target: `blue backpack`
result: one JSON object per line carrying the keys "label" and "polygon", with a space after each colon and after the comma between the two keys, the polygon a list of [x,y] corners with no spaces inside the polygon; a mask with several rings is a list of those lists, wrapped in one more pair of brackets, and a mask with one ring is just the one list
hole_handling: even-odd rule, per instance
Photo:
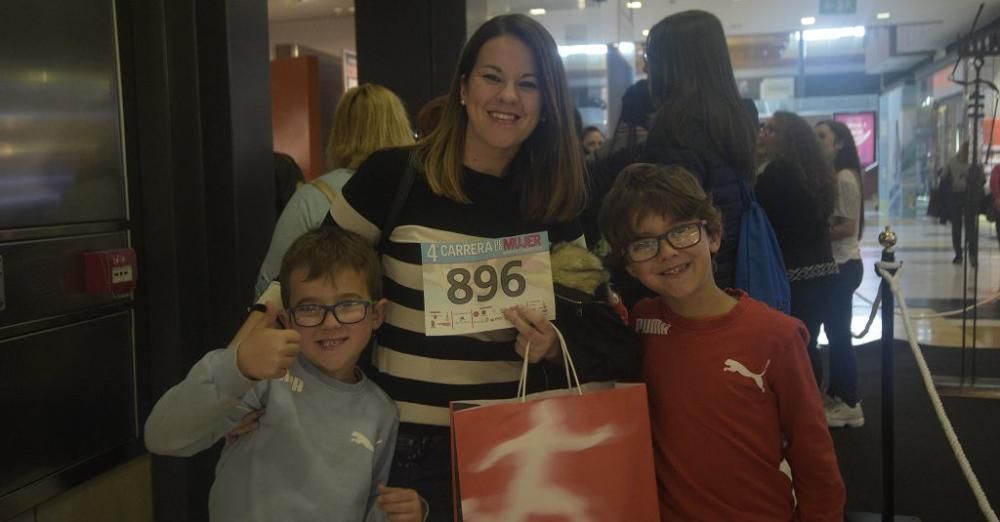
{"label": "blue backpack", "polygon": [[739,179],[739,185],[744,205],[744,211],[741,218],[739,239],[737,249],[734,283],[736,287],[743,289],[753,298],[763,302],[786,314],[790,313],[790,287],[782,254],[773,229],[763,208],[759,205],[746,181]]}

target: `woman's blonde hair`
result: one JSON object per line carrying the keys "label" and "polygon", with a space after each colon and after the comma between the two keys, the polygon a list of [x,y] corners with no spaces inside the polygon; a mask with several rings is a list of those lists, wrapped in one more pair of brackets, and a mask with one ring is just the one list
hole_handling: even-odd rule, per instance
{"label": "woman's blonde hair", "polygon": [[327,168],[334,169],[342,168],[355,169],[374,151],[384,148],[410,145],[414,143],[414,137],[406,111],[402,102],[393,92],[379,85],[366,83],[347,91],[340,100],[337,106],[326,149]]}
{"label": "woman's blonde hair", "polygon": [[417,163],[424,170],[428,184],[435,194],[463,203],[471,202],[462,185],[464,147],[468,121],[467,112],[460,102],[462,85],[470,76],[481,49],[485,43],[499,36],[509,35],[518,39],[531,49],[536,67],[542,102],[540,122],[524,142],[507,168],[520,195],[520,210],[523,218],[547,223],[572,220],[581,212],[586,199],[586,191],[580,147],[572,126],[574,109],[570,98],[564,67],[555,42],[544,26],[524,15],[512,14],[494,17],[482,25],[472,36],[463,49],[440,121],[432,133],[419,143],[416,151]]}

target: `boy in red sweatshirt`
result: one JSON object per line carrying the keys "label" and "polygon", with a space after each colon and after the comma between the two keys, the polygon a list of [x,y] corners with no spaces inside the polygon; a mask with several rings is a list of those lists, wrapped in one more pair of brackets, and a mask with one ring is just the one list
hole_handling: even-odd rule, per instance
{"label": "boy in red sweatshirt", "polygon": [[[603,203],[599,220],[615,261],[659,297],[637,302],[630,321],[643,340],[643,380],[648,388],[661,516],[663,520],[816,521],[844,521],[845,491],[806,349],[808,334],[803,324],[736,290],[722,290],[715,285],[711,261],[721,242],[721,215],[692,175],[680,168],[635,164],[622,171]],[[791,467],[791,479],[779,469],[785,459]]]}

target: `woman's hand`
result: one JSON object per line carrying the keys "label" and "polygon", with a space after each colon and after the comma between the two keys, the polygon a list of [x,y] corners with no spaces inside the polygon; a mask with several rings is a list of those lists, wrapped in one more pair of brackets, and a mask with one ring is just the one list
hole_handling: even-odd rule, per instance
{"label": "woman's hand", "polygon": [[264,410],[254,410],[243,417],[238,425],[231,430],[226,436],[226,444],[231,443],[241,436],[259,429],[259,418],[264,414]]}
{"label": "woman's hand", "polygon": [[547,320],[542,312],[532,310],[522,306],[515,306],[504,311],[504,317],[513,324],[519,333],[515,342],[515,350],[523,359],[530,341],[531,349],[527,358],[530,363],[536,363],[542,360],[558,360],[561,356],[561,351],[555,329],[551,322]]}

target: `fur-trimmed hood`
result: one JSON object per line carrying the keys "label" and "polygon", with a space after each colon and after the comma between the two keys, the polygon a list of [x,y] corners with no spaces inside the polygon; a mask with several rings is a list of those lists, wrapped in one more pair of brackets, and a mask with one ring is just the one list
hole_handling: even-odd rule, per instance
{"label": "fur-trimmed hood", "polygon": [[559,243],[553,247],[551,254],[552,275],[554,283],[582,292],[594,297],[597,289],[608,282],[609,274],[605,271],[600,259],[581,246],[571,243]]}

